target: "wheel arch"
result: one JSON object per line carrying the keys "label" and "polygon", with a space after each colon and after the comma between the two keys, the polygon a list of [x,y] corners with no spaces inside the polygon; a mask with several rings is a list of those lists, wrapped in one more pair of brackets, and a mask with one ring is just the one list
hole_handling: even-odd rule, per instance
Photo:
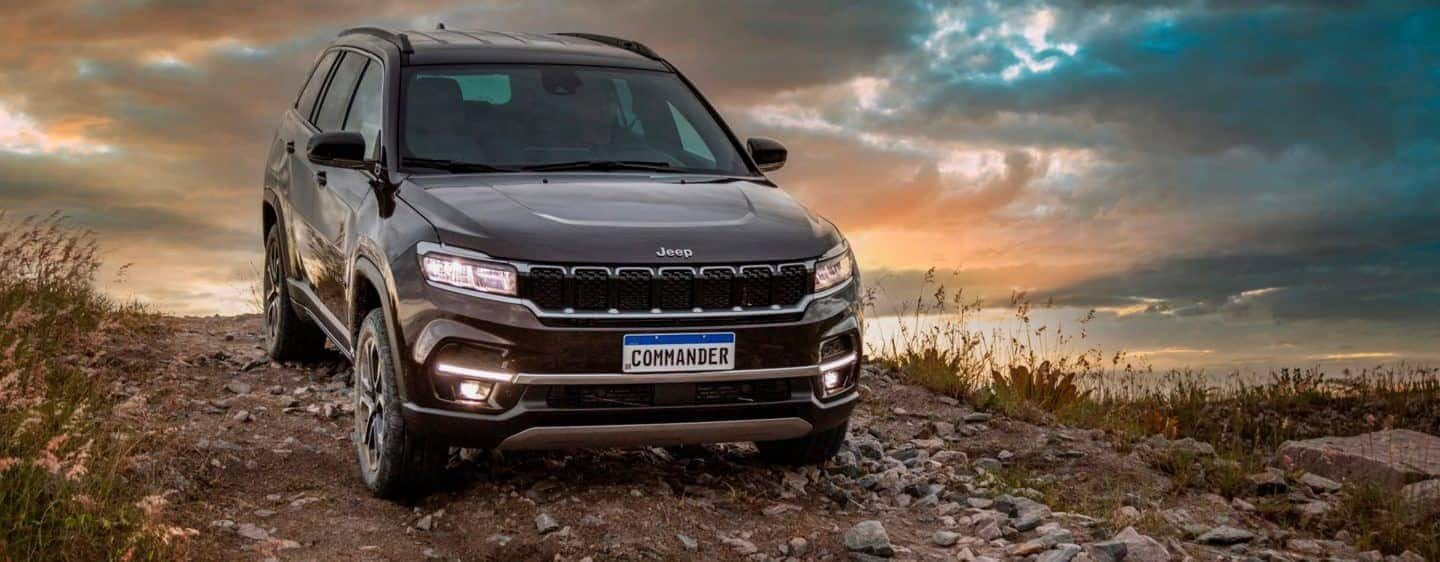
{"label": "wheel arch", "polygon": [[296,278],[300,278],[299,260],[285,220],[284,207],[278,194],[271,189],[266,188],[262,198],[262,223],[261,238],[262,248],[271,229],[278,227],[282,242],[282,246],[285,250],[283,258],[288,274],[293,274]]}
{"label": "wheel arch", "polygon": [[404,379],[409,375],[405,368],[403,339],[394,304],[394,294],[388,277],[374,259],[363,252],[355,258],[350,288],[348,328],[352,347],[358,344],[359,334],[362,322],[371,311],[379,309],[386,323],[386,331],[392,353],[399,391],[403,400],[408,398],[407,385]]}

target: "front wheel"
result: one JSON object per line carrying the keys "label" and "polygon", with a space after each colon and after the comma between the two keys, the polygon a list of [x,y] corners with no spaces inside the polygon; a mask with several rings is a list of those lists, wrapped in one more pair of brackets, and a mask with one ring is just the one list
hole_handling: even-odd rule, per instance
{"label": "front wheel", "polygon": [[442,468],[449,448],[437,445],[407,430],[400,409],[395,362],[389,342],[388,329],[382,309],[375,309],[363,319],[357,341],[354,363],[354,432],[352,438],[356,446],[362,481],[375,496],[390,499],[423,493]]}
{"label": "front wheel", "polygon": [[796,466],[822,464],[839,452],[847,434],[849,421],[830,429],[812,433],[798,438],[778,441],[764,441],[755,443],[763,459],[773,463]]}

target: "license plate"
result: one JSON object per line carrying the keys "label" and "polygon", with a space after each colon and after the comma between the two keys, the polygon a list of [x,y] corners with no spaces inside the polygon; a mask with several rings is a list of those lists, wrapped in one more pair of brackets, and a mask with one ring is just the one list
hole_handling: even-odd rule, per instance
{"label": "license plate", "polygon": [[735,333],[670,333],[666,334],[630,334],[623,337],[622,356],[623,372],[676,372],[729,370],[734,368]]}

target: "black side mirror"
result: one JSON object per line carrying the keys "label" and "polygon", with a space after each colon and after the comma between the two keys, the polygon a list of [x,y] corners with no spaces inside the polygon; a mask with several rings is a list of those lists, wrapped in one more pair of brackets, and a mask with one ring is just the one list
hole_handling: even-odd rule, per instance
{"label": "black side mirror", "polygon": [[780,142],[767,138],[756,137],[747,140],[747,146],[754,161],[763,173],[781,169],[785,165],[788,155],[788,151]]}
{"label": "black side mirror", "polygon": [[310,138],[307,148],[307,158],[313,163],[320,165],[342,168],[363,169],[367,167],[365,150],[366,146],[365,139],[360,133],[351,131],[336,131],[317,134]]}

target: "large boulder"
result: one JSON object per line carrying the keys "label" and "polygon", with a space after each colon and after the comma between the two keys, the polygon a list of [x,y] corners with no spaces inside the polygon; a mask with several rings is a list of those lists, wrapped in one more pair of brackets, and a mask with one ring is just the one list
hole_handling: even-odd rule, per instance
{"label": "large boulder", "polygon": [[1388,430],[1349,437],[1331,437],[1285,442],[1278,451],[1279,462],[1330,478],[1358,484],[1379,485],[1398,490],[1405,485],[1429,479],[1440,478],[1440,437],[1409,430]]}

